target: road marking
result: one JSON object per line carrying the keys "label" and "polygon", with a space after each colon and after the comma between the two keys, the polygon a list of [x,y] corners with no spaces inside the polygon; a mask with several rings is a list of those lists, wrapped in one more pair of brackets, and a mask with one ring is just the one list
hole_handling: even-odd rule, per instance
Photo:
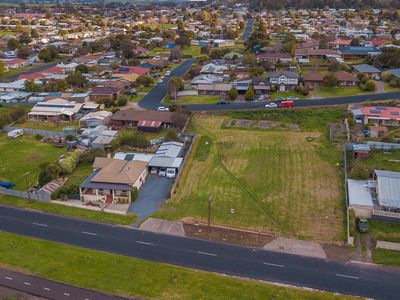
{"label": "road marking", "polygon": [[284,265],[271,263],[263,262],[264,265],[272,266],[276,267],[285,268],[285,266]]}
{"label": "road marking", "polygon": [[43,227],[47,227],[47,225],[46,224],[38,223],[33,223],[31,224]]}
{"label": "road marking", "polygon": [[30,287],[31,283],[27,282],[24,282],[25,285],[29,285]]}
{"label": "road marking", "polygon": [[13,278],[9,277],[5,277],[6,280],[13,280]]}
{"label": "road marking", "polygon": [[217,254],[210,253],[206,252],[198,251],[197,253],[199,254],[211,256],[217,256]]}
{"label": "road marking", "polygon": [[68,293],[64,293],[65,296],[70,296],[70,294]]}
{"label": "road marking", "polygon": [[44,286],[44,290],[49,291],[52,289],[45,287]]}
{"label": "road marking", "polygon": [[338,274],[337,272],[336,276],[347,278],[354,279],[358,280],[359,278],[359,277],[347,275],[342,274]]}
{"label": "road marking", "polygon": [[137,243],[147,245],[154,246],[154,244],[152,243],[141,241],[136,241]]}
{"label": "road marking", "polygon": [[82,233],[87,235],[91,235],[95,236],[98,234],[94,233],[88,232],[83,231]]}

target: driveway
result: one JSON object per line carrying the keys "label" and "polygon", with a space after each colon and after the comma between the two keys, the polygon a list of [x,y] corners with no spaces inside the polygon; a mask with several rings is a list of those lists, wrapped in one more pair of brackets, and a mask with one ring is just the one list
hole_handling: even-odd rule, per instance
{"label": "driveway", "polygon": [[133,212],[138,215],[138,221],[134,224],[137,225],[143,220],[151,215],[155,212],[159,210],[161,205],[169,198],[169,190],[174,180],[156,175],[148,175],[147,179],[140,189],[138,195],[138,199],[130,205],[128,211]]}

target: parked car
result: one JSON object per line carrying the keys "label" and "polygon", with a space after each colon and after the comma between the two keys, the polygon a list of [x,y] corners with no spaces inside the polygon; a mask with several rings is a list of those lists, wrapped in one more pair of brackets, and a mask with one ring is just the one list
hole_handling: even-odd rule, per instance
{"label": "parked car", "polygon": [[267,99],[267,96],[266,95],[262,95],[258,97],[258,100],[262,100],[260,101],[265,100]]}
{"label": "parked car", "polygon": [[222,99],[216,102],[218,103],[215,104],[219,105],[222,105],[229,104],[229,102],[223,99]]}
{"label": "parked car", "polygon": [[163,79],[160,79],[156,82],[159,84],[163,83]]}
{"label": "parked car", "polygon": [[273,100],[276,102],[281,102],[286,100],[286,99],[282,97],[279,97]]}
{"label": "parked car", "polygon": [[166,71],[165,75],[168,76],[172,73],[170,71]]}
{"label": "parked car", "polygon": [[161,106],[156,109],[159,111],[165,111],[163,112],[169,111],[169,108],[164,106]]}
{"label": "parked car", "polygon": [[160,168],[158,174],[160,176],[164,176],[165,178],[166,174],[166,168]]}
{"label": "parked car", "polygon": [[176,169],[174,168],[167,168],[166,173],[166,177],[169,178],[174,178],[176,175]]}
{"label": "parked car", "polygon": [[358,217],[357,227],[359,232],[362,233],[367,233],[369,229],[369,226],[367,218],[361,217],[359,219]]}
{"label": "parked car", "polygon": [[158,173],[158,169],[156,167],[153,167],[152,169],[151,167],[150,174],[156,175]]}
{"label": "parked car", "polygon": [[129,95],[137,95],[137,90],[134,88],[130,88],[132,89],[129,89],[126,93]]}
{"label": "parked car", "polygon": [[300,98],[292,96],[288,97],[287,96],[286,100],[291,101],[296,101],[300,100]]}
{"label": "parked car", "polygon": [[295,107],[294,106],[294,101],[283,101],[280,103],[280,107],[285,108]]}
{"label": "parked car", "polygon": [[276,108],[279,106],[274,102],[270,103],[269,103],[265,105],[265,108]]}

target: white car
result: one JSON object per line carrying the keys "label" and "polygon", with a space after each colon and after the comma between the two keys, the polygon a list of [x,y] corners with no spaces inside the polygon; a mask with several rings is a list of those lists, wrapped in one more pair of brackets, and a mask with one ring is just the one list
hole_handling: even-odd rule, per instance
{"label": "white car", "polygon": [[261,95],[261,97],[260,95],[258,99],[261,100],[265,100],[267,98],[266,95]]}
{"label": "white car", "polygon": [[163,83],[163,79],[160,79],[156,82],[159,84]]}
{"label": "white car", "polygon": [[170,71],[166,71],[165,75],[168,76],[172,73]]}
{"label": "white car", "polygon": [[277,108],[278,106],[276,103],[272,102],[273,103],[269,103],[265,105],[265,108]]}
{"label": "white car", "polygon": [[291,101],[297,101],[301,99],[297,97],[289,96],[291,97],[287,97],[286,100]]}
{"label": "white car", "polygon": [[176,174],[176,172],[175,168],[167,168],[166,173],[166,177],[172,179],[170,178],[174,178]]}
{"label": "white car", "polygon": [[160,108],[159,106],[157,110],[160,111],[165,111],[163,112],[169,111],[169,108],[164,106],[160,106]]}
{"label": "white car", "polygon": [[164,176],[165,178],[166,174],[166,169],[164,168],[160,168],[159,172],[158,173],[159,176]]}

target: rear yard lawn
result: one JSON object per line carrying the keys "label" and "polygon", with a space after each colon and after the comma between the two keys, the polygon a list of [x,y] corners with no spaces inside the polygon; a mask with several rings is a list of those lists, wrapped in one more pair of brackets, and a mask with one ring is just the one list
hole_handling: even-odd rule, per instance
{"label": "rear yard lawn", "polygon": [[33,135],[23,135],[16,139],[8,139],[7,134],[0,134],[0,180],[7,181],[17,184],[13,189],[26,190],[25,180],[22,175],[27,172],[31,172],[28,177],[30,184],[36,184],[40,171],[39,164],[46,162],[51,162],[59,158],[59,156],[65,152],[65,150],[55,147],[53,144],[43,143],[34,139]]}
{"label": "rear yard lawn", "polygon": [[400,172],[400,163],[398,162],[400,159],[400,150],[392,150],[388,151],[378,150],[374,150],[370,152],[370,157],[362,160],[356,160],[355,163],[359,165],[363,166],[371,170],[377,169],[384,170],[395,171]]}
{"label": "rear yard lawn", "polygon": [[[191,219],[207,221],[207,198],[212,195],[212,223],[255,229],[273,229],[286,236],[323,241],[336,241],[343,238],[342,194],[341,196],[340,169],[335,165],[340,162],[340,151],[328,143],[325,136],[318,131],[300,132],[291,131],[222,129],[227,117],[220,115],[198,114],[193,117],[191,126],[198,134],[197,144],[183,171],[177,193],[160,212],[154,216],[174,220]],[[311,136],[313,141],[306,141]]]}
{"label": "rear yard lawn", "polygon": [[15,124],[14,127],[41,130],[54,131],[58,132],[62,132],[65,127],[70,127],[79,128],[79,123],[78,121],[70,122],[60,122],[56,123],[54,122],[34,121],[26,121],[24,122]]}

